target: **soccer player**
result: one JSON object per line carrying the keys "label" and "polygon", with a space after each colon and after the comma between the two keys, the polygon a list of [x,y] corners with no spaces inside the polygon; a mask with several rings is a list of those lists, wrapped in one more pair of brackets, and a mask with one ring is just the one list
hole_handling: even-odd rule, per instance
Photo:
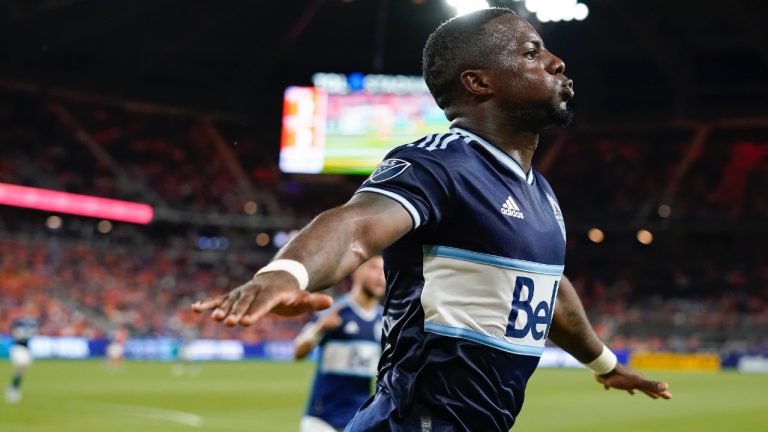
{"label": "soccer player", "polygon": [[179,321],[173,324],[179,337],[174,364],[172,367],[172,374],[175,376],[181,376],[185,374],[192,376],[196,376],[200,374],[201,370],[201,366],[199,362],[194,359],[193,344],[197,337],[196,327],[183,321]]}
{"label": "soccer player", "polygon": [[32,306],[26,306],[24,316],[13,321],[11,325],[11,334],[13,341],[9,354],[13,369],[13,375],[12,380],[5,393],[5,399],[7,403],[12,404],[21,401],[21,385],[23,377],[33,360],[32,356],[28,347],[30,339],[37,334],[38,328],[38,323],[33,310]]}
{"label": "soccer player", "polygon": [[300,432],[334,432],[343,430],[357,411],[370,396],[372,381],[381,352],[380,343],[382,310],[380,302],[386,288],[382,257],[374,257],[361,265],[352,275],[352,287],[350,293],[338,300],[330,312],[320,315],[317,320],[308,324],[295,340],[295,359],[305,358],[315,346],[319,346],[318,365],[305,415],[301,421]]}
{"label": "soccer player", "polygon": [[568,123],[571,117],[567,104],[574,94],[573,82],[564,75],[565,63],[548,49],[530,24],[507,9],[487,9],[457,17],[441,25],[429,38],[424,49],[423,72],[430,91],[451,122],[451,130],[394,148],[346,205],[322,213],[276,255],[277,259],[258,272],[253,279],[228,293],[193,304],[194,311],[212,310],[212,318],[228,325],[249,325],[269,312],[286,315],[330,307],[333,299],[319,292],[382,250],[388,287],[384,308],[382,352],[375,392],[347,427],[346,431],[508,431],[523,405],[525,388],[548,338],[592,369],[603,387],[643,392],[653,398],[671,398],[667,383],[648,380],[616,361],[616,357],[595,335],[571,282],[563,275],[566,233],[557,197],[543,176],[531,168],[532,157],[543,129]]}
{"label": "soccer player", "polygon": [[108,371],[115,372],[122,370],[125,364],[125,346],[128,339],[128,330],[121,326],[115,329],[111,333],[110,342],[107,347],[106,352],[105,365]]}

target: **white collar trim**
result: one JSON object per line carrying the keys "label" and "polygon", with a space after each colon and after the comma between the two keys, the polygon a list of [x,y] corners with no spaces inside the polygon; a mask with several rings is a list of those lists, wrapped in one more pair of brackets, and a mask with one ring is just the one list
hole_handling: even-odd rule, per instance
{"label": "white collar trim", "polygon": [[371,310],[366,310],[355,300],[351,294],[346,294],[346,302],[353,311],[362,319],[368,322],[375,320],[377,316],[378,309],[379,308],[375,307]]}
{"label": "white collar trim", "polygon": [[533,184],[534,176],[532,168],[526,175],[526,173],[516,160],[487,141],[480,137],[470,132],[458,127],[452,127],[450,130],[467,136],[480,144],[485,148],[501,163],[506,166],[522,179],[529,184]]}

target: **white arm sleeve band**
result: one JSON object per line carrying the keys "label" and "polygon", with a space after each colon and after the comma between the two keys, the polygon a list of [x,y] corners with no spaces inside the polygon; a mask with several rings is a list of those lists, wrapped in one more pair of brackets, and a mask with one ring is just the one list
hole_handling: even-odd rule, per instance
{"label": "white arm sleeve band", "polygon": [[292,275],[297,281],[301,290],[306,290],[309,282],[309,275],[304,265],[298,261],[287,259],[278,259],[261,268],[256,274],[257,275],[264,273],[276,271],[285,271]]}
{"label": "white arm sleeve band", "polygon": [[618,362],[617,356],[607,347],[604,344],[602,353],[594,360],[584,365],[589,368],[593,371],[598,375],[603,375],[608,373],[612,371],[616,366]]}

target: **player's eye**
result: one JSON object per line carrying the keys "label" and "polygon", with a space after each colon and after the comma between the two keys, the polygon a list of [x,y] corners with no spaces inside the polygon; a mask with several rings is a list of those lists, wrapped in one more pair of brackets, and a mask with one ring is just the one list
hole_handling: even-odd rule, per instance
{"label": "player's eye", "polygon": [[525,57],[530,60],[533,60],[538,56],[538,52],[536,50],[532,50],[525,53],[524,54]]}

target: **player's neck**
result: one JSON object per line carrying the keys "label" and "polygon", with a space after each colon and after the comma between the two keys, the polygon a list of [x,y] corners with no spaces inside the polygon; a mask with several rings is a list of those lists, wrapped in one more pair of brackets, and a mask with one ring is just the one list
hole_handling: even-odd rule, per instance
{"label": "player's neck", "polygon": [[379,303],[379,299],[375,297],[369,296],[362,287],[358,287],[352,290],[350,294],[353,300],[362,308],[367,311],[373,310]]}
{"label": "player's neck", "polygon": [[479,136],[506,153],[518,163],[523,168],[526,173],[530,171],[533,156],[537,147],[539,139],[539,134],[528,130],[518,129],[504,125],[503,127],[497,126],[504,123],[485,121],[470,121],[470,119],[463,118],[454,120],[450,126],[461,128],[473,133]]}

